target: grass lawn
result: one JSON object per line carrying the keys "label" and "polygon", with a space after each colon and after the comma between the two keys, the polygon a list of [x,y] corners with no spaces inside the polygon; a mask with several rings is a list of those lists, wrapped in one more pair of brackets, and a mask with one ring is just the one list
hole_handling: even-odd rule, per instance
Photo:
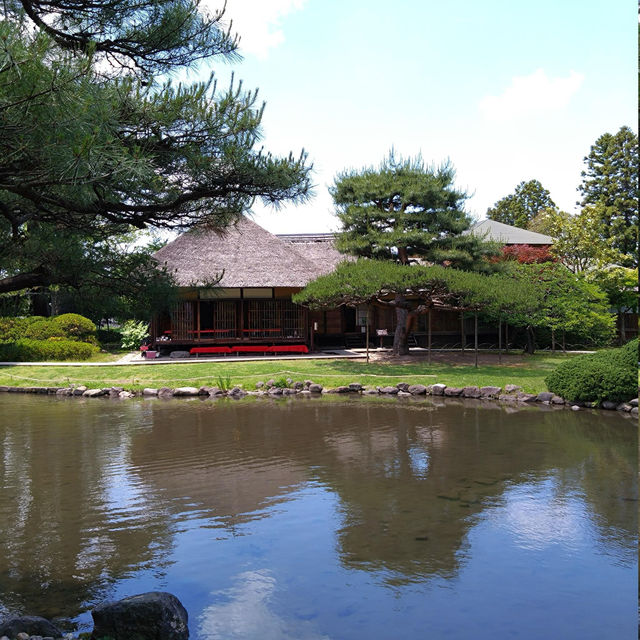
{"label": "grass lawn", "polygon": [[543,354],[528,356],[512,354],[503,357],[502,365],[498,364],[496,354],[482,354],[477,370],[473,365],[473,354],[463,355],[453,353],[440,353],[430,366],[424,359],[406,358],[399,362],[387,361],[366,362],[358,360],[306,360],[255,361],[234,363],[229,361],[158,364],[154,365],[88,366],[0,366],[0,385],[19,386],[68,386],[73,383],[93,388],[119,386],[132,390],[139,390],[145,387],[218,386],[218,379],[229,380],[231,385],[239,385],[252,390],[256,382],[291,377],[294,381],[310,379],[327,387],[334,387],[352,382],[359,382],[368,386],[395,384],[402,381],[428,385],[436,382],[458,387],[494,385],[502,387],[509,383],[520,385],[525,391],[535,393],[545,390],[544,377],[561,362],[571,356]]}

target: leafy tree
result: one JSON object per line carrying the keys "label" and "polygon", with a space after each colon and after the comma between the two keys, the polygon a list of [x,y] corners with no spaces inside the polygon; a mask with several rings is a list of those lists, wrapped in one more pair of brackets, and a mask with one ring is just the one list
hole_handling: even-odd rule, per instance
{"label": "leafy tree", "polygon": [[606,133],[598,138],[585,158],[586,168],[582,173],[583,180],[578,189],[583,197],[581,205],[597,205],[603,224],[604,237],[611,239],[614,248],[629,257],[625,266],[638,266],[638,205],[640,194],[638,179],[639,170],[638,137],[629,127],[624,126],[615,134]]}
{"label": "leafy tree", "polygon": [[513,245],[503,246],[501,259],[506,260],[511,260],[527,264],[554,261],[554,257],[547,246],[539,247],[523,244],[525,245]]}
{"label": "leafy tree", "polygon": [[606,216],[604,203],[599,202],[594,205],[587,205],[575,216],[560,210],[547,210],[542,212],[531,221],[530,227],[550,235],[554,238],[554,243],[550,249],[550,253],[574,273],[578,273],[588,269],[601,268],[608,264],[623,263],[629,258],[614,247],[614,240],[606,235],[604,220]]}
{"label": "leafy tree", "polygon": [[523,181],[515,188],[514,194],[509,195],[496,202],[493,207],[488,209],[486,214],[487,218],[506,224],[523,228],[527,228],[528,222],[542,211],[557,208],[551,197],[549,191],[544,188],[539,181],[535,180]]}
{"label": "leafy tree", "polygon": [[268,203],[305,199],[309,192],[309,167],[304,156],[275,157],[253,148],[259,138],[263,106],[258,105],[256,92],[245,93],[237,82],[221,92],[213,80],[188,86],[157,83],[155,75],[215,55],[231,60],[236,54],[236,42],[221,26],[221,13],[203,18],[196,1],[144,0],[140,2],[57,0],[45,3],[6,0],[0,36],[0,293],[50,285],[79,287],[84,284],[101,286],[112,279],[125,289],[150,272],[150,260],[111,241],[134,228],[167,228],[197,225],[225,226],[259,198]]}
{"label": "leafy tree", "polygon": [[[426,166],[420,157],[405,160],[396,158],[393,150],[380,166],[348,171],[338,174],[331,192],[342,227],[335,244],[339,250],[356,256],[394,261],[404,265],[418,261],[466,270],[492,270],[489,258],[498,253],[497,246],[472,235],[461,235],[471,224],[470,218],[462,209],[466,194],[454,187],[455,172],[448,162],[438,167]],[[395,354],[407,353],[407,318],[411,305],[399,291],[395,300],[398,320],[393,349]]]}

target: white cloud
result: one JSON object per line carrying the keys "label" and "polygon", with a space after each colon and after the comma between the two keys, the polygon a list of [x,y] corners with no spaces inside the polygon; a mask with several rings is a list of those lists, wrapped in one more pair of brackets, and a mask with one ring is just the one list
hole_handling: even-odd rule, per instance
{"label": "white cloud", "polygon": [[[245,54],[252,54],[262,59],[266,58],[270,49],[274,48],[283,43],[285,38],[280,19],[293,12],[302,9],[307,0],[228,0],[224,18],[226,22],[232,21],[232,31],[240,35],[240,53]],[[206,0],[204,4],[211,10],[219,9],[221,2],[217,0]]]}
{"label": "white cloud", "polygon": [[479,108],[484,117],[489,120],[509,120],[524,116],[547,113],[560,110],[567,106],[570,100],[580,87],[584,79],[584,75],[573,71],[566,77],[549,78],[543,69],[539,69],[527,76],[517,76],[513,78],[510,86],[497,96],[485,96],[480,100]]}

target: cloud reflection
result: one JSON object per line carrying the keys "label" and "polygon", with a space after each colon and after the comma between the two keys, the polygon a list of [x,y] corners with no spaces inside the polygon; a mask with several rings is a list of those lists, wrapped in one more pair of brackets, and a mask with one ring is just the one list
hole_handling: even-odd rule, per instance
{"label": "cloud reflection", "polygon": [[279,616],[270,609],[272,598],[277,588],[276,581],[267,570],[245,572],[237,576],[235,585],[231,588],[213,593],[216,603],[207,606],[199,618],[198,637],[204,640],[329,640],[329,636],[316,633],[309,621],[286,619]]}

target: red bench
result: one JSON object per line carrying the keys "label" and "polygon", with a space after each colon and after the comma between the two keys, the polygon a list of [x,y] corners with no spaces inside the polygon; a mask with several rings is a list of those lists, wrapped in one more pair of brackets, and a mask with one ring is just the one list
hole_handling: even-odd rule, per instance
{"label": "red bench", "polygon": [[236,354],[243,353],[265,353],[269,351],[270,347],[263,345],[237,345],[232,347],[231,348],[231,352]]}
{"label": "red bench", "polygon": [[268,348],[269,353],[309,353],[309,348],[305,345],[276,345]]}
{"label": "red bench", "polygon": [[204,346],[202,347],[194,347],[190,349],[190,354],[198,356],[198,354],[225,354],[233,352],[228,346]]}

